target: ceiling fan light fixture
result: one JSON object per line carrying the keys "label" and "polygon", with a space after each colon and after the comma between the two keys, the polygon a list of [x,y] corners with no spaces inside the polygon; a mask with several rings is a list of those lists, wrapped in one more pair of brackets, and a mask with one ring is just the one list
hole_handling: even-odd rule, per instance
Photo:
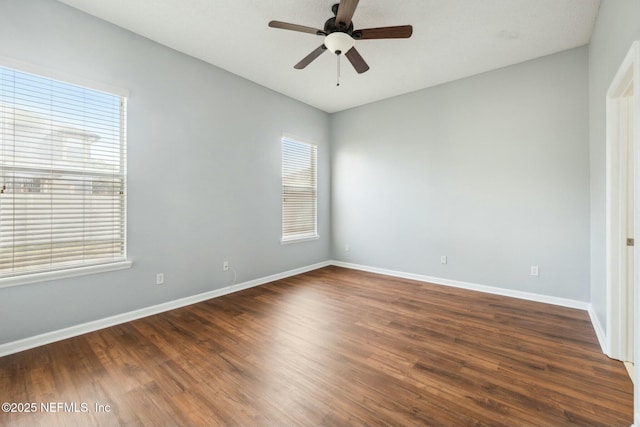
{"label": "ceiling fan light fixture", "polygon": [[335,54],[339,55],[347,52],[353,47],[355,42],[353,38],[347,34],[342,32],[333,32],[325,37],[324,44],[327,48],[329,50]]}

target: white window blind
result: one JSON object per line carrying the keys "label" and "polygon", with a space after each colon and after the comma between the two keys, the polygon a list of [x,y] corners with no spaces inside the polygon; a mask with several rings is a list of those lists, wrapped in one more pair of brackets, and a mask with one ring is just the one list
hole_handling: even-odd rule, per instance
{"label": "white window blind", "polygon": [[0,66],[0,278],[119,262],[126,259],[126,168],[125,131],[126,97],[82,87]]}
{"label": "white window blind", "polygon": [[282,138],[282,241],[286,242],[317,237],[317,146],[287,138]]}

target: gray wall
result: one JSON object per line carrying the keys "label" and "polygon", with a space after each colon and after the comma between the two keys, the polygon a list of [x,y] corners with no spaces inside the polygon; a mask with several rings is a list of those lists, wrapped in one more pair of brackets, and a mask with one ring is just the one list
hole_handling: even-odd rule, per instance
{"label": "gray wall", "polygon": [[[335,114],[331,116],[332,166],[332,218],[334,259],[363,265],[589,302],[589,185],[587,48],[583,47]],[[539,265],[540,277],[530,277],[530,265]],[[440,255],[448,256],[449,264],[440,264]]]}
{"label": "gray wall", "polygon": [[589,115],[590,131],[591,235],[591,296],[593,308],[603,329],[606,330],[606,161],[606,92],[631,45],[634,40],[640,40],[640,0],[603,0],[601,5],[589,48],[589,83],[590,105]]}
{"label": "gray wall", "polygon": [[[134,263],[131,269],[64,280],[0,289],[0,344],[230,285],[233,274],[221,271],[223,260],[229,260],[241,282],[324,261],[330,258],[329,165],[329,118],[327,114],[51,0],[1,0],[0,5],[0,55],[130,90],[128,125],[128,222],[129,254]],[[280,245],[280,137],[284,131],[319,144],[319,241]],[[165,286],[155,286],[155,274],[165,273]]]}

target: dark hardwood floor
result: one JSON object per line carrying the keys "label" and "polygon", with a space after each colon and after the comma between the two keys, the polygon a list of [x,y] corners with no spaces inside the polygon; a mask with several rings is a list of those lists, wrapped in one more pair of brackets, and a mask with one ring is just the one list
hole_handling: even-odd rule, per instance
{"label": "dark hardwood floor", "polygon": [[36,403],[36,413],[0,413],[0,426],[62,425],[185,426],[317,426],[374,425],[499,426],[628,426],[632,424],[632,384],[622,364],[603,356],[586,312],[334,267],[328,267],[255,288],[0,358],[0,393],[2,402]]}

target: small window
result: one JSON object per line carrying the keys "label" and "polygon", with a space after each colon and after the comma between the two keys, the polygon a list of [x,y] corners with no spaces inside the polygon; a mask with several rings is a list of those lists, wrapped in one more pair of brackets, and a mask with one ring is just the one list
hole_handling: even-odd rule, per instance
{"label": "small window", "polygon": [[287,138],[282,138],[282,242],[284,243],[317,238],[317,146]]}
{"label": "small window", "polygon": [[0,279],[122,262],[126,260],[126,171],[125,128],[126,100],[124,96],[95,90],[0,66]]}

